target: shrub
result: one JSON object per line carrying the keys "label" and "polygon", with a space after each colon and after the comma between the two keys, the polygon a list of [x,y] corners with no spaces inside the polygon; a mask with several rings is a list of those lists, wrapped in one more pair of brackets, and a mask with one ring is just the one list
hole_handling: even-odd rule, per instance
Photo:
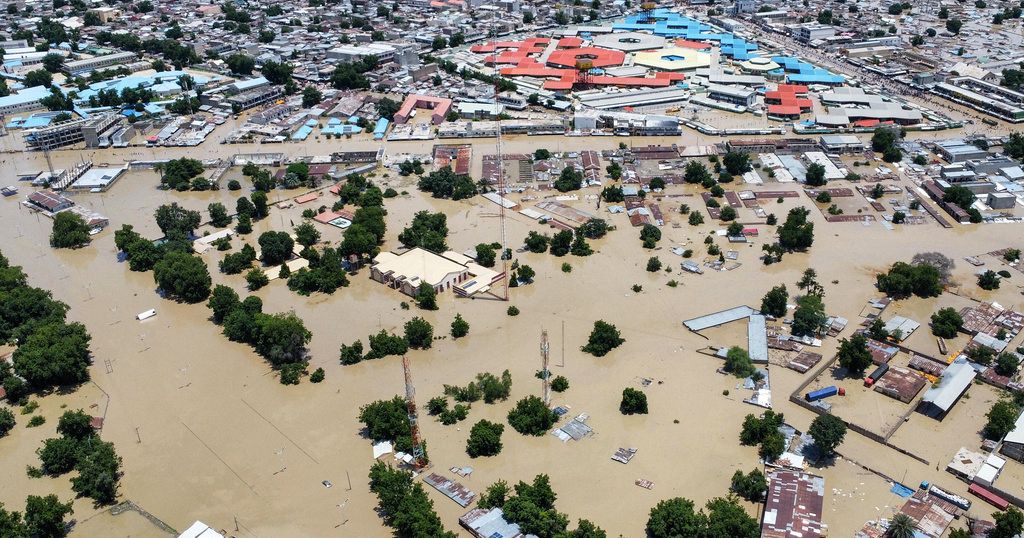
{"label": "shrub", "polygon": [[515,306],[509,306],[507,310],[507,315],[510,316],[518,316],[520,312],[520,310]]}
{"label": "shrub", "polygon": [[931,316],[932,333],[936,336],[943,338],[954,338],[963,326],[963,320],[959,313],[954,309],[950,307],[946,307],[941,309]]}
{"label": "shrub", "polygon": [[563,392],[569,388],[569,381],[563,376],[556,376],[551,382],[551,389],[557,392]]}
{"label": "shrub", "polygon": [[318,368],[310,375],[310,381],[313,383],[319,383],[323,381],[325,377],[325,372],[322,368]]}
{"label": "shrub", "polygon": [[467,335],[470,327],[468,323],[462,318],[461,314],[457,314],[451,324],[451,334],[453,338],[459,338]]}

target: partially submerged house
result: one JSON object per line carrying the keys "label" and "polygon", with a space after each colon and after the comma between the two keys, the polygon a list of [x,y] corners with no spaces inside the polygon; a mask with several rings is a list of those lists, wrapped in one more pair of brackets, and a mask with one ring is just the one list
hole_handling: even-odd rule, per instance
{"label": "partially submerged house", "polygon": [[426,283],[439,293],[452,288],[458,295],[467,297],[489,290],[491,285],[502,278],[502,273],[479,265],[471,258],[453,251],[449,251],[439,254],[417,247],[401,253],[382,252],[374,259],[371,269],[371,278],[410,296],[415,296],[421,284]]}
{"label": "partially submerged house", "polygon": [[960,398],[978,374],[964,357],[959,357],[943,371],[937,384],[926,392],[917,408],[922,414],[941,420]]}

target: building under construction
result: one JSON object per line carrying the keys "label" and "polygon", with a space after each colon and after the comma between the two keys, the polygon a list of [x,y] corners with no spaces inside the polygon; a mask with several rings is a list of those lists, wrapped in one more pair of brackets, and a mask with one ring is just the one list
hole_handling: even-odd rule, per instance
{"label": "building under construction", "polygon": [[96,147],[99,143],[102,134],[108,131],[120,121],[121,117],[115,113],[84,119],[63,122],[43,128],[30,130],[24,134],[24,140],[30,149],[53,149],[84,142],[87,147]]}

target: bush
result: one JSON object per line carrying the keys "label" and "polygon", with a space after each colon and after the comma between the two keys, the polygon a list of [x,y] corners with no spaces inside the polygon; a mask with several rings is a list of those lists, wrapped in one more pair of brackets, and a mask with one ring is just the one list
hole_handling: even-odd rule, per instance
{"label": "bush", "polygon": [[363,346],[360,340],[356,340],[352,345],[342,345],[340,348],[340,363],[343,365],[355,364],[363,360]]}
{"label": "bush", "polygon": [[997,273],[991,270],[987,270],[978,276],[978,286],[985,290],[994,290],[999,288],[1000,284],[1000,278]]}
{"label": "bush", "polygon": [[43,425],[46,421],[45,417],[39,415],[35,415],[28,421],[27,427],[37,427]]}
{"label": "bush", "polygon": [[466,452],[470,457],[474,458],[482,456],[494,456],[500,453],[502,449],[501,436],[504,429],[504,425],[485,420],[481,420],[472,427],[469,438],[467,442]]}
{"label": "bush", "polygon": [[569,388],[569,381],[563,376],[556,376],[551,382],[551,389],[558,393],[563,392]]}
{"label": "bush", "polygon": [[623,389],[622,398],[620,405],[620,412],[625,415],[640,414],[648,414],[648,406],[646,394],[636,389],[630,388]]}
{"label": "bush", "polygon": [[427,403],[427,407],[429,415],[438,415],[443,412],[448,410],[448,400],[443,396],[438,396],[430,399]]}
{"label": "bush", "polygon": [[1017,416],[1020,414],[1020,409],[1012,400],[1001,400],[994,403],[986,415],[988,420],[984,428],[984,434],[989,439],[1000,440],[1008,433],[1014,429]]}
{"label": "bush", "polygon": [[545,434],[554,424],[557,420],[557,414],[548,408],[541,399],[535,396],[529,396],[518,401],[515,406],[508,414],[507,419],[512,428],[524,435],[540,436]]}
{"label": "bush", "polygon": [[509,306],[507,310],[507,315],[510,316],[518,316],[520,312],[520,310],[515,306]]}
{"label": "bush", "polygon": [[572,271],[572,266],[568,262],[564,262],[561,266],[561,269],[563,273],[571,273]]}
{"label": "bush", "polygon": [[436,302],[436,290],[429,284],[423,281],[418,288],[415,300],[419,307],[425,310],[437,310],[438,306]]}
{"label": "bush", "polygon": [[290,385],[295,385],[299,384],[301,374],[305,371],[305,363],[287,363],[280,367],[280,380],[281,384]]}
{"label": "bush", "polygon": [[0,411],[0,437],[7,435],[12,430],[16,424],[15,416],[8,408],[2,408]]}
{"label": "bush", "polygon": [[588,339],[588,343],[580,349],[584,352],[589,353],[597,357],[603,357],[610,351],[620,346],[625,341],[621,336],[617,328],[613,325],[600,320],[594,323],[594,327]]}

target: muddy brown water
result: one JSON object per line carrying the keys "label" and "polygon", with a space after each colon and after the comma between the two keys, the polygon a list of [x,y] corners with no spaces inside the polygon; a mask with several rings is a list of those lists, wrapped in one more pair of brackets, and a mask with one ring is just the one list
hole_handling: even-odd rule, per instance
{"label": "muddy brown water", "polygon": [[[170,193],[156,190],[156,174],[133,170],[105,194],[77,194],[74,199],[111,217],[111,226],[84,249],[55,251],[46,244],[51,221],[20,206],[21,195],[0,201],[4,254],[27,270],[32,284],[48,289],[71,306],[70,318],[85,323],[93,336],[93,382],[72,395],[40,398],[45,426],[26,430],[24,416],[10,437],[0,440],[7,479],[0,481],[0,502],[20,510],[26,493],[72,495],[66,478],[28,479],[24,473],[42,439],[52,436],[63,406],[107,411],[103,438],[114,442],[125,463],[120,494],[181,531],[198,518],[235,536],[387,536],[365,478],[371,462],[370,443],[359,435],[358,406],[403,393],[402,366],[395,357],[343,367],[337,363],[338,346],[382,329],[398,331],[411,316],[424,316],[442,336],[457,312],[472,325],[467,339],[439,339],[430,351],[411,351],[413,377],[421,406],[447,384],[465,384],[478,372],[510,370],[514,380],[511,399],[494,405],[474,404],[467,421],[447,427],[424,415],[421,426],[437,473],[449,476],[448,467],[470,465],[476,472],[458,481],[479,492],[499,477],[511,482],[549,473],[562,512],[594,521],[612,535],[641,536],[650,509],[660,500],[682,495],[700,503],[725,494],[733,471],[756,468],[756,448],[737,445],[742,416],[760,411],[744,403],[735,380],[715,373],[718,361],[694,352],[709,341],[682,328],[681,320],[740,304],[756,305],[771,286],[786,282],[792,293],[803,269],[814,266],[825,288],[828,311],[857,323],[865,301],[875,296],[874,272],[921,251],[937,250],[957,260],[956,276],[975,297],[1022,308],[1019,272],[994,293],[977,290],[964,257],[1022,243],[1020,225],[983,225],[945,230],[932,223],[886,230],[880,224],[828,223],[815,211],[816,243],[807,254],[788,254],[782,263],[766,267],[756,258],[771,229],[740,251],[741,268],[725,273],[683,274],[669,246],[688,245],[702,257],[704,236],[722,225],[711,221],[694,229],[673,212],[681,200],[661,204],[669,219],[657,251],[645,251],[625,215],[599,214],[619,228],[593,244],[595,255],[585,258],[519,253],[515,258],[537,270],[536,283],[511,290],[511,302],[523,313],[509,318],[506,302],[441,295],[439,311],[401,310],[405,296],[371,281],[365,269],[334,295],[297,296],[278,281],[258,292],[269,312],[294,310],[312,331],[311,366],[327,370],[324,383],[285,387],[248,347],[227,341],[209,320],[206,306],[177,304],[157,297],[151,273],[133,273],[116,261],[112,232],[126,222],[148,237],[159,234],[151,215],[158,205],[174,201],[201,211],[213,200],[233,206],[236,192]],[[464,449],[470,426],[482,418],[501,422],[517,398],[540,393],[540,330],[549,330],[553,373],[569,377],[571,388],[551,401],[590,414],[594,437],[564,444],[551,436],[525,437],[506,427],[500,457],[469,459]],[[964,494],[965,486],[941,471],[958,442],[924,446],[933,437],[961,436],[960,444],[975,447],[987,407],[961,404],[951,426],[916,415],[898,433],[901,443],[935,457],[929,467],[851,433],[840,451],[912,486],[925,479]],[[826,521],[836,536],[849,536],[867,520],[887,516],[900,503],[883,480],[842,459],[814,471],[826,477]],[[387,249],[397,245],[396,235],[418,209],[442,210],[448,215],[452,250],[499,239],[497,206],[478,198],[462,202],[437,201],[414,193],[388,201]],[[111,516],[78,499],[75,508],[81,534],[160,535],[131,516]],[[773,401],[793,425],[805,429],[814,416],[785,400],[805,376],[773,367]],[[622,139],[520,138],[506,141],[507,152],[613,147]],[[597,318],[617,324],[627,343],[602,359],[578,351]],[[647,388],[651,414],[623,417],[617,407],[623,387],[640,387],[643,377],[656,380]],[[263,147],[295,155],[379,146],[373,141]],[[300,220],[301,207],[273,211],[245,241],[268,229],[288,229]],[[508,214],[509,246],[517,247],[529,230],[551,231],[519,214]],[[428,487],[445,527],[459,531],[456,518],[466,511]],[[4,177],[42,166],[41,155],[4,155]],[[160,155],[230,155],[244,148],[206,145],[197,149],[160,150]],[[924,324],[932,310],[962,299],[945,296],[910,306],[909,313]],[[742,326],[714,331],[712,344],[746,345]],[[639,455],[627,466],[608,459],[618,447],[637,447]],[[814,202],[800,197],[763,206],[782,217],[789,208]],[[432,142],[387,144],[388,151],[427,153]],[[647,258],[656,254],[674,272],[646,273]],[[244,277],[218,274],[213,279],[244,293]],[[92,155],[97,162],[117,162],[138,149]],[[74,152],[54,152],[56,166],[81,158]],[[340,241],[340,229],[319,227],[326,241]],[[159,315],[141,324],[133,316],[154,307]],[[474,162],[494,147],[490,141],[476,147]],[[633,485],[640,477],[656,482],[650,492]],[[835,351],[835,339],[828,339],[821,351],[827,358]],[[741,222],[756,222],[752,210],[739,209]],[[213,269],[221,252],[202,255]],[[573,265],[571,274],[560,271],[563,261]],[[637,145],[668,141],[643,138]],[[573,204],[593,211],[592,201]],[[690,187],[670,187],[678,195]]]}

